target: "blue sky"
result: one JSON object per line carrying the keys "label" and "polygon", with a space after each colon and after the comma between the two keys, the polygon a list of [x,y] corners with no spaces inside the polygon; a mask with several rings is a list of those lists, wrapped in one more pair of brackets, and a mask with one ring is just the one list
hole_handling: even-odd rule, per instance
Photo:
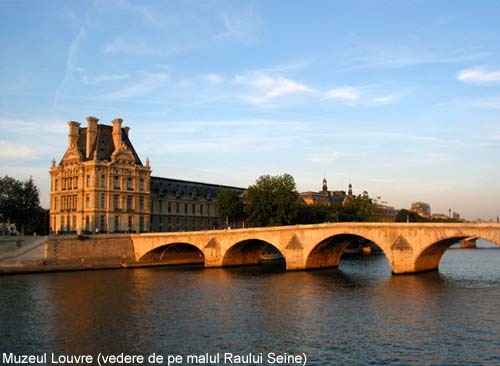
{"label": "blue sky", "polygon": [[450,207],[467,218],[496,219],[500,212],[500,4],[496,1],[272,1],[10,1],[0,0],[0,173],[24,179],[32,175],[41,190],[42,204],[48,205],[49,169],[51,158],[61,159],[67,145],[67,121],[76,120],[85,125],[85,117],[92,114],[106,124],[121,117],[142,160],[150,157],[153,175],[246,187],[263,174],[292,173],[300,191],[320,190],[322,178],[326,175],[330,189],[345,189],[351,181],[357,194],[364,190],[399,208],[408,208],[413,200],[430,202],[433,213],[446,213]]}

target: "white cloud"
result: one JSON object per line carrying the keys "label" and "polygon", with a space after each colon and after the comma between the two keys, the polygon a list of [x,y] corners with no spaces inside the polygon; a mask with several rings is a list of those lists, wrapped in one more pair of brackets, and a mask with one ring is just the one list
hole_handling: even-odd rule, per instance
{"label": "white cloud", "polygon": [[303,92],[308,92],[313,91],[304,85],[288,79],[281,77],[279,77],[275,80],[273,88],[267,93],[267,97],[274,97],[283,95],[288,94]]}
{"label": "white cloud", "polygon": [[314,92],[313,90],[305,85],[281,76],[274,77],[259,71],[254,71],[241,75],[236,75],[234,82],[238,84],[247,86],[253,89],[254,94],[244,97],[244,100],[256,104],[265,103],[277,97],[294,94]]}
{"label": "white cloud", "polygon": [[388,104],[393,102],[397,100],[398,99],[398,95],[396,94],[388,94],[390,95],[386,95],[373,98],[373,102],[376,104]]}
{"label": "white cloud", "polygon": [[15,144],[4,140],[0,140],[0,159],[15,159],[16,161],[23,160],[31,160],[37,158],[37,157],[34,151],[31,147]]}
{"label": "white cloud", "polygon": [[221,75],[213,73],[208,74],[204,75],[204,79],[209,82],[213,84],[220,84],[224,82],[224,77]]}
{"label": "white cloud", "polygon": [[331,99],[336,100],[347,102],[355,102],[359,100],[361,96],[360,95],[360,94],[355,88],[351,87],[343,87],[339,88],[331,89],[325,92],[325,96],[327,99]]}
{"label": "white cloud", "polygon": [[460,71],[457,76],[457,79],[463,82],[468,83],[483,84],[500,83],[500,69],[494,70],[484,68],[480,67],[469,69],[465,69]]}
{"label": "white cloud", "polygon": [[342,155],[338,152],[327,152],[325,153],[321,153],[311,156],[309,160],[314,163],[332,163],[338,160]]}

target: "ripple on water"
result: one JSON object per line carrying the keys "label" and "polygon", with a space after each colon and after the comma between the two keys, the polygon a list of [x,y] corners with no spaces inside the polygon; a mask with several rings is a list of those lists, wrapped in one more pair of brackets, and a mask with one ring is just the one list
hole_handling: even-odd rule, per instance
{"label": "ripple on water", "polygon": [[421,365],[428,364],[499,364],[498,341],[500,337],[500,250],[448,250],[442,260],[439,272],[405,276],[391,276],[389,266],[384,255],[342,259],[339,269],[308,272],[266,273],[254,268],[195,270],[160,268],[0,277],[0,298],[3,311],[0,315],[0,329],[3,335],[2,350],[21,353],[54,352],[77,353],[118,352],[137,353],[170,353],[188,354],[210,352],[305,352],[309,357],[308,365],[365,364]]}

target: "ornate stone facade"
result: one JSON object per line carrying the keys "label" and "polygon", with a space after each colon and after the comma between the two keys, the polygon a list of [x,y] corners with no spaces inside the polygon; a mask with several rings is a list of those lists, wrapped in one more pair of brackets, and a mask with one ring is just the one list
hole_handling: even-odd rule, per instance
{"label": "ornate stone facade", "polygon": [[150,176],[151,172],[148,159],[144,167],[129,139],[129,127],[122,127],[122,119],[114,119],[111,126],[98,124],[98,118],[87,117],[87,127],[82,128],[79,122],[68,121],[68,148],[58,165],[53,159],[50,171],[51,181],[50,206],[51,231],[59,233],[68,232],[142,232],[149,230],[150,212]]}
{"label": "ornate stone facade", "polygon": [[82,128],[79,122],[68,121],[69,130],[67,151],[58,165],[53,159],[51,170],[51,203],[50,207],[51,231],[59,233],[134,232],[194,231],[222,227],[222,222],[217,213],[216,200],[219,191],[223,189],[232,190],[242,194],[245,190],[241,188],[158,177],[151,177],[151,169],[148,161],[143,165],[129,138],[129,127],[122,127],[122,119],[113,120],[112,126],[98,124],[98,118],[87,117],[87,128]]}

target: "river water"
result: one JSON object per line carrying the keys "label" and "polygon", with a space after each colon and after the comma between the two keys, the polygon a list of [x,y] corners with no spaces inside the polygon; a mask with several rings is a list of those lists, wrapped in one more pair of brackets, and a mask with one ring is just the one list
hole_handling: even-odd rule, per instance
{"label": "river water", "polygon": [[[241,363],[233,357],[233,364],[273,364],[273,353],[282,355],[291,362],[274,364],[293,364],[291,354],[307,357],[306,365],[500,365],[500,249],[450,249],[445,253],[438,272],[416,275],[392,276],[384,255],[341,259],[340,269],[308,272],[268,273],[256,268],[215,269],[153,268],[6,276],[0,278],[0,352],[4,354],[35,355],[54,353],[58,355],[110,354],[177,355],[181,365],[188,365],[187,356],[203,355],[223,357],[224,353],[242,356]],[[247,353],[262,357],[262,362],[242,363]],[[218,365],[231,364],[220,357]],[[209,364],[198,358],[199,364]]]}

